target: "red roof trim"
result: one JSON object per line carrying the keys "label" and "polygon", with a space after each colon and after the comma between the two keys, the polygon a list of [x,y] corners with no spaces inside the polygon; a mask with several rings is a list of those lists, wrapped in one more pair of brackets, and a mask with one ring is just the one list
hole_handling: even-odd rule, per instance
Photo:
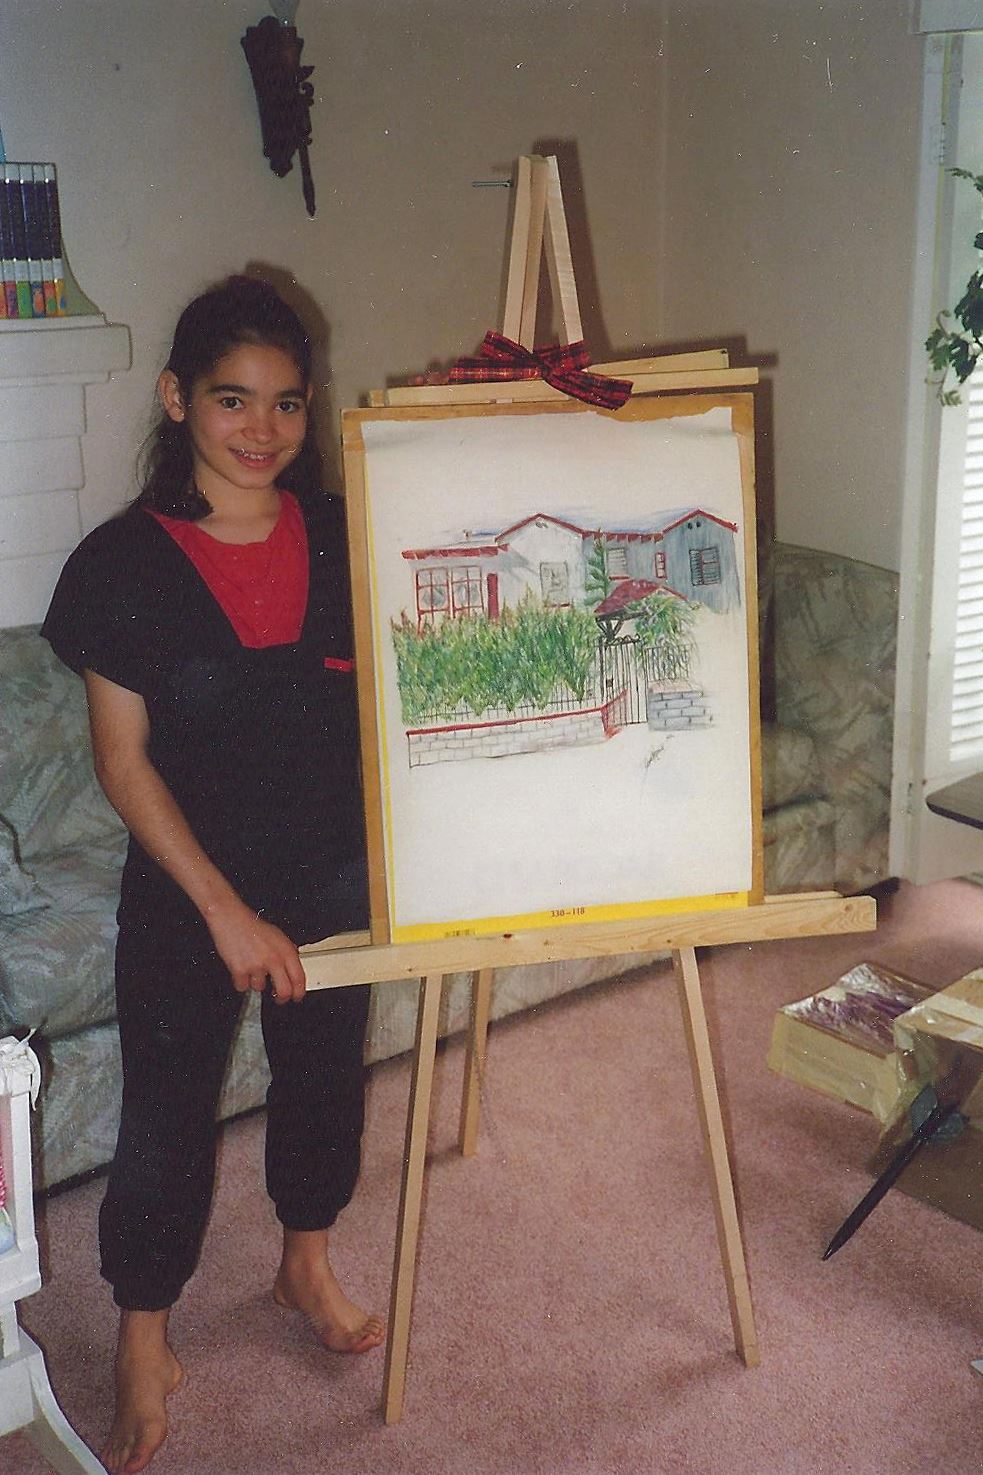
{"label": "red roof trim", "polygon": [[594,537],[595,533],[563,519],[547,514],[537,512],[506,528],[497,537],[499,541],[534,522],[541,519],[577,534],[582,537]]}
{"label": "red roof trim", "polygon": [[503,540],[540,519],[573,533],[584,539],[599,540],[606,543],[654,543],[662,540],[666,534],[695,517],[703,518],[736,533],[739,526],[697,507],[685,512],[661,529],[652,531],[605,529],[586,529],[561,518],[539,512],[535,513],[508,527],[498,534],[494,544],[437,547],[403,550],[402,557],[408,560],[478,557],[493,557],[500,552],[508,551],[508,544]]}
{"label": "red roof trim", "polygon": [[654,542],[660,540],[662,536],[661,531],[616,530],[600,530],[589,535],[607,542]]}
{"label": "red roof trim", "polygon": [[709,513],[700,508],[695,508],[682,515],[673,522],[665,526],[661,531],[661,536],[697,516],[714,522],[736,533],[738,529],[738,525]]}
{"label": "red roof trim", "polygon": [[493,557],[506,550],[508,546],[486,545],[474,545],[466,547],[428,548],[403,550],[402,557],[407,560],[421,560],[431,558],[457,558],[466,559],[470,557]]}

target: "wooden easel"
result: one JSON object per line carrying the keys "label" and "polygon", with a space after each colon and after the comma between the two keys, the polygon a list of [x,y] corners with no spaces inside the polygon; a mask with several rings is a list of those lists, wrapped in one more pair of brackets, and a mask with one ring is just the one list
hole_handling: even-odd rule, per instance
{"label": "wooden easel", "polygon": [[431,1094],[438,1038],[438,1013],[443,979],[455,972],[473,973],[472,1009],[465,1069],[459,1142],[463,1155],[476,1152],[480,1097],[493,975],[496,968],[591,957],[671,952],[710,1177],[712,1196],[736,1351],[747,1367],[758,1365],[759,1353],[744,1252],[695,949],[787,938],[865,932],[877,926],[874,900],[827,893],[772,898],[743,910],[701,913],[614,924],[580,925],[487,938],[459,938],[416,944],[349,946],[314,945],[301,951],[309,989],[404,980],[418,983],[419,1000],[399,1205],[383,1391],[384,1421],[397,1423],[403,1411]]}
{"label": "wooden easel", "polygon": [[[567,925],[500,936],[451,938],[430,942],[353,946],[351,937],[302,950],[309,989],[396,980],[417,980],[419,999],[396,1240],[383,1399],[385,1422],[397,1422],[403,1410],[428,1126],[443,977],[463,970],[473,974],[472,1005],[458,1141],[463,1155],[477,1152],[480,1100],[494,971],[498,968],[595,956],[671,952],[703,1136],[736,1351],[748,1368],[758,1364],[759,1354],[747,1270],[696,958],[696,948],[780,938],[865,931],[877,925],[873,900],[824,893],[766,899],[745,909],[706,912],[615,923]],[[555,303],[566,342],[579,341],[582,329],[556,159],[520,159],[514,208],[503,331],[512,340],[532,348],[535,334],[542,251],[545,247]],[[725,350],[714,350],[591,367],[594,372],[632,380],[635,391],[716,390],[752,385],[758,380],[755,369],[730,369]],[[564,397],[541,381],[396,387],[370,396],[372,408],[550,401]],[[357,647],[359,677],[371,699],[373,684],[371,643]],[[382,823],[370,807],[369,824]]]}
{"label": "wooden easel", "polygon": [[[502,333],[530,350],[535,344],[542,256],[545,249],[554,304],[566,343],[581,341],[583,330],[557,161],[555,157],[523,156],[518,160]],[[756,368],[731,369],[726,349],[712,349],[592,365],[591,372],[632,381],[635,392],[702,390],[748,387],[759,382]],[[386,407],[563,400],[563,394],[540,381],[517,381],[494,384],[486,383],[395,387],[370,393],[369,402],[373,407]]]}

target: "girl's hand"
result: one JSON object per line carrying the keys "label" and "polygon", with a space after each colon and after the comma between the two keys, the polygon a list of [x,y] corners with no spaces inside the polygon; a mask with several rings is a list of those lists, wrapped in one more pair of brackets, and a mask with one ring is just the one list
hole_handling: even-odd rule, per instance
{"label": "girl's hand", "polygon": [[280,929],[264,921],[237,898],[205,914],[205,919],[217,950],[230,973],[234,987],[241,992],[251,989],[261,992],[269,981],[276,1002],[280,1004],[300,1000],[306,991],[306,979],[296,946]]}

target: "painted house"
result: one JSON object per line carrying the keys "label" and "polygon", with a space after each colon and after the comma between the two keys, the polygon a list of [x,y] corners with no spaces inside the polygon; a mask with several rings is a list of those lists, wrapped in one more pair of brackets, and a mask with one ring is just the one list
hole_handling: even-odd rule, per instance
{"label": "painted house", "polygon": [[674,589],[719,614],[740,606],[741,600],[736,541],[737,525],[698,508],[691,508],[674,515],[667,515],[660,528],[657,558],[663,558],[661,577]]}
{"label": "painted house", "polygon": [[607,598],[621,586],[657,585],[720,613],[739,606],[741,597],[736,550],[736,525],[700,508],[691,507],[663,513],[649,523],[608,529],[543,513],[535,513],[499,531],[476,531],[427,547],[403,550],[403,558],[413,565],[416,620],[421,626],[445,618],[479,613],[494,620],[505,606],[515,606],[529,592],[547,606],[600,604],[606,595],[598,586],[597,565],[601,557],[609,586]]}

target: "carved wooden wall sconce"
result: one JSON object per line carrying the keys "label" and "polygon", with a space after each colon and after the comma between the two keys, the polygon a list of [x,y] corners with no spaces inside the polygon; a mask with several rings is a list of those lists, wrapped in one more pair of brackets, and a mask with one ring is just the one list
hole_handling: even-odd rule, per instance
{"label": "carved wooden wall sconce", "polygon": [[294,153],[299,154],[304,198],[308,214],[315,215],[315,197],[308,152],[312,136],[310,111],[315,90],[308,80],[315,68],[300,65],[303,42],[292,22],[297,10],[297,0],[273,0],[274,15],[267,15],[257,25],[248,28],[241,42],[250,69],[259,109],[264,152],[274,173],[281,178],[291,171]]}

